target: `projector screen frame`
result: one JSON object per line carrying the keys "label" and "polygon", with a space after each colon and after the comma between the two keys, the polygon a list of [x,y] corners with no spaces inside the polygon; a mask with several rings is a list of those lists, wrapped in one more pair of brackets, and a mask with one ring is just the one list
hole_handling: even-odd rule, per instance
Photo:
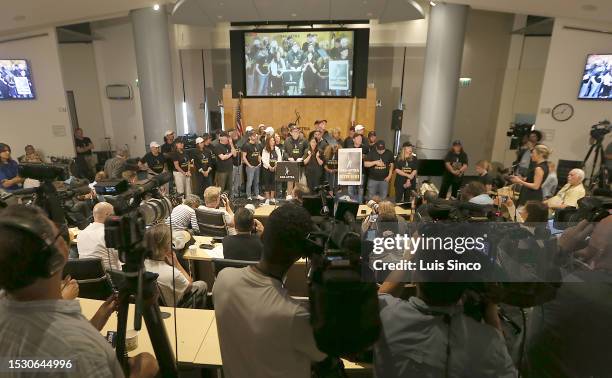
{"label": "projector screen frame", "polygon": [[[293,99],[306,98],[367,98],[367,77],[369,50],[369,42],[370,28],[325,27],[323,28],[262,28],[230,30],[230,58],[232,85],[232,98],[237,98],[242,96],[243,98],[262,99],[291,98]],[[245,35],[248,33],[275,33],[298,32],[308,33],[315,32],[328,32],[331,31],[348,31],[353,32],[353,54],[352,65],[353,73],[350,79],[352,95],[340,96],[300,95],[281,95],[277,96],[273,95],[266,96],[256,95],[247,95],[245,62]]]}
{"label": "projector screen frame", "polygon": [[9,97],[5,98],[0,98],[0,101],[24,101],[37,100],[38,97],[36,87],[34,80],[34,76],[30,59],[22,58],[0,58],[0,60],[20,61],[24,61],[26,63],[29,73],[29,81],[31,85],[31,90],[33,97],[25,98],[13,98]]}
{"label": "projector screen frame", "polygon": [[[582,79],[579,82],[578,89],[577,100],[582,101],[612,101],[612,97],[603,98],[595,97],[582,97],[580,96],[583,84]],[[586,54],[582,67],[581,78],[582,78],[585,74],[585,70],[590,57],[595,55],[596,56],[609,56],[612,60],[612,52],[608,53],[590,53]]]}

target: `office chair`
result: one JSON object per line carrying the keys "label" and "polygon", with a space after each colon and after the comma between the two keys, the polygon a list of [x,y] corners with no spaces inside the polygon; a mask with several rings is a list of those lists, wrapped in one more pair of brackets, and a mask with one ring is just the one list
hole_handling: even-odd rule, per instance
{"label": "office chair", "polygon": [[69,259],[66,264],[63,271],[63,277],[69,275],[79,283],[79,297],[100,300],[106,300],[112,293],[112,284],[103,267],[101,259],[97,258],[85,258],[81,259]]}
{"label": "office chair", "polygon": [[215,277],[219,274],[220,271],[227,267],[241,268],[257,264],[257,261],[240,260],[226,259],[212,259],[212,264]]}
{"label": "office chair", "polygon": [[215,213],[209,212],[205,210],[199,209],[195,209],[199,230],[199,235],[208,236],[215,236],[224,237],[228,235],[227,227],[223,213]]}

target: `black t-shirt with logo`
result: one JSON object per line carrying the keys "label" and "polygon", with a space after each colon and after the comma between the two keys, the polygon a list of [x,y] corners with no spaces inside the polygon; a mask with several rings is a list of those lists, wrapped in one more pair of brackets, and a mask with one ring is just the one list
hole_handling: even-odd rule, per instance
{"label": "black t-shirt with logo", "polygon": [[383,181],[389,174],[390,164],[394,163],[394,158],[393,153],[389,150],[385,150],[383,154],[379,154],[377,150],[374,148],[370,150],[370,151],[366,157],[366,161],[376,161],[380,159],[385,163],[385,167],[372,166],[368,168],[368,178],[377,181]]}
{"label": "black t-shirt with logo", "polygon": [[[399,169],[405,173],[410,174],[415,170],[417,170],[418,166],[418,161],[416,157],[412,157],[412,159],[403,159],[403,160],[398,157],[395,161],[394,165],[394,169]],[[396,175],[395,181],[397,185],[402,185],[406,182],[407,178],[400,175]],[[416,183],[416,175],[412,182],[413,188]]]}
{"label": "black t-shirt with logo", "polygon": [[[454,169],[459,170],[462,166],[464,164],[468,164],[468,159],[467,154],[463,151],[457,154],[452,151],[449,151],[445,157],[444,161],[450,163],[450,164],[453,168]],[[450,175],[450,173],[446,169],[445,174]]]}
{"label": "black t-shirt with logo", "polygon": [[148,152],[139,160],[143,165],[145,162],[150,170],[157,174],[162,173],[164,169],[164,165],[166,161],[165,157],[161,153],[156,156],[149,152]]}
{"label": "black t-shirt with logo", "polygon": [[196,148],[193,152],[193,156],[192,157],[194,161],[195,166],[198,171],[202,170],[205,171],[213,165],[213,157],[214,155],[211,149],[205,146],[204,149],[200,150]]}
{"label": "black t-shirt with logo", "polygon": [[328,169],[337,170],[338,168],[338,154],[337,152],[334,154],[328,159],[324,159],[324,166]]}
{"label": "black t-shirt with logo", "polygon": [[[75,138],[75,146],[81,148],[86,147],[92,143],[90,138],[86,137],[81,138],[83,139]],[[81,153],[77,153],[77,155],[83,156],[92,154],[92,152],[90,149],[89,151]]]}
{"label": "black t-shirt with logo", "polygon": [[303,139],[299,138],[295,140],[291,137],[286,139],[284,146],[287,158],[292,158],[296,160],[303,157],[306,149],[306,144]]}
{"label": "black t-shirt with logo", "polygon": [[242,151],[246,153],[246,158],[248,162],[251,166],[255,166],[259,165],[260,161],[260,153],[259,144],[247,143],[242,147]]}
{"label": "black t-shirt with logo", "polygon": [[269,166],[274,168],[277,162],[280,158],[277,153],[275,148],[274,150],[273,148],[272,152],[269,153]]}
{"label": "black t-shirt with logo", "polygon": [[[187,153],[183,152],[176,151],[172,153],[172,159],[173,163],[177,161],[178,163],[183,172],[187,172],[190,158]],[[174,165],[174,163],[173,166],[173,171],[177,171]]]}
{"label": "black t-shirt with logo", "polygon": [[215,148],[216,164],[217,172],[232,172],[233,168],[233,158],[223,160],[218,156],[231,153],[231,147],[229,143],[225,144],[219,143]]}
{"label": "black t-shirt with logo", "polygon": [[233,164],[233,166],[240,166],[241,164],[241,158],[242,156],[240,147],[239,146],[238,148],[240,139],[232,140],[235,147],[237,153],[235,154],[237,155],[232,158]]}

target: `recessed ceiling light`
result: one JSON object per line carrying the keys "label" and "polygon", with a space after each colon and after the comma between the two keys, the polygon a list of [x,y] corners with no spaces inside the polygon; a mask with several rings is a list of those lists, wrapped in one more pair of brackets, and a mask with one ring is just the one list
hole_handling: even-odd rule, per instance
{"label": "recessed ceiling light", "polygon": [[13,20],[18,22],[21,21],[25,20],[26,17],[23,15],[18,15],[14,17],[13,16]]}
{"label": "recessed ceiling light", "polygon": [[154,4],[153,7],[154,10],[157,11],[160,9],[160,5],[158,4]]}
{"label": "recessed ceiling light", "polygon": [[598,9],[597,6],[596,6],[592,4],[586,4],[581,6],[582,10],[587,11],[596,11]]}

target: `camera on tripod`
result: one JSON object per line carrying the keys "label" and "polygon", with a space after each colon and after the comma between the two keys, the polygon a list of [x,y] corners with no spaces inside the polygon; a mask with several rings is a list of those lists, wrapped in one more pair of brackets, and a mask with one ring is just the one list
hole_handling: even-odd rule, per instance
{"label": "camera on tripod", "polygon": [[607,135],[611,130],[612,132],[612,127],[611,123],[607,120],[604,120],[592,126],[591,125],[590,135],[594,140],[598,142],[602,142],[606,134]]}

